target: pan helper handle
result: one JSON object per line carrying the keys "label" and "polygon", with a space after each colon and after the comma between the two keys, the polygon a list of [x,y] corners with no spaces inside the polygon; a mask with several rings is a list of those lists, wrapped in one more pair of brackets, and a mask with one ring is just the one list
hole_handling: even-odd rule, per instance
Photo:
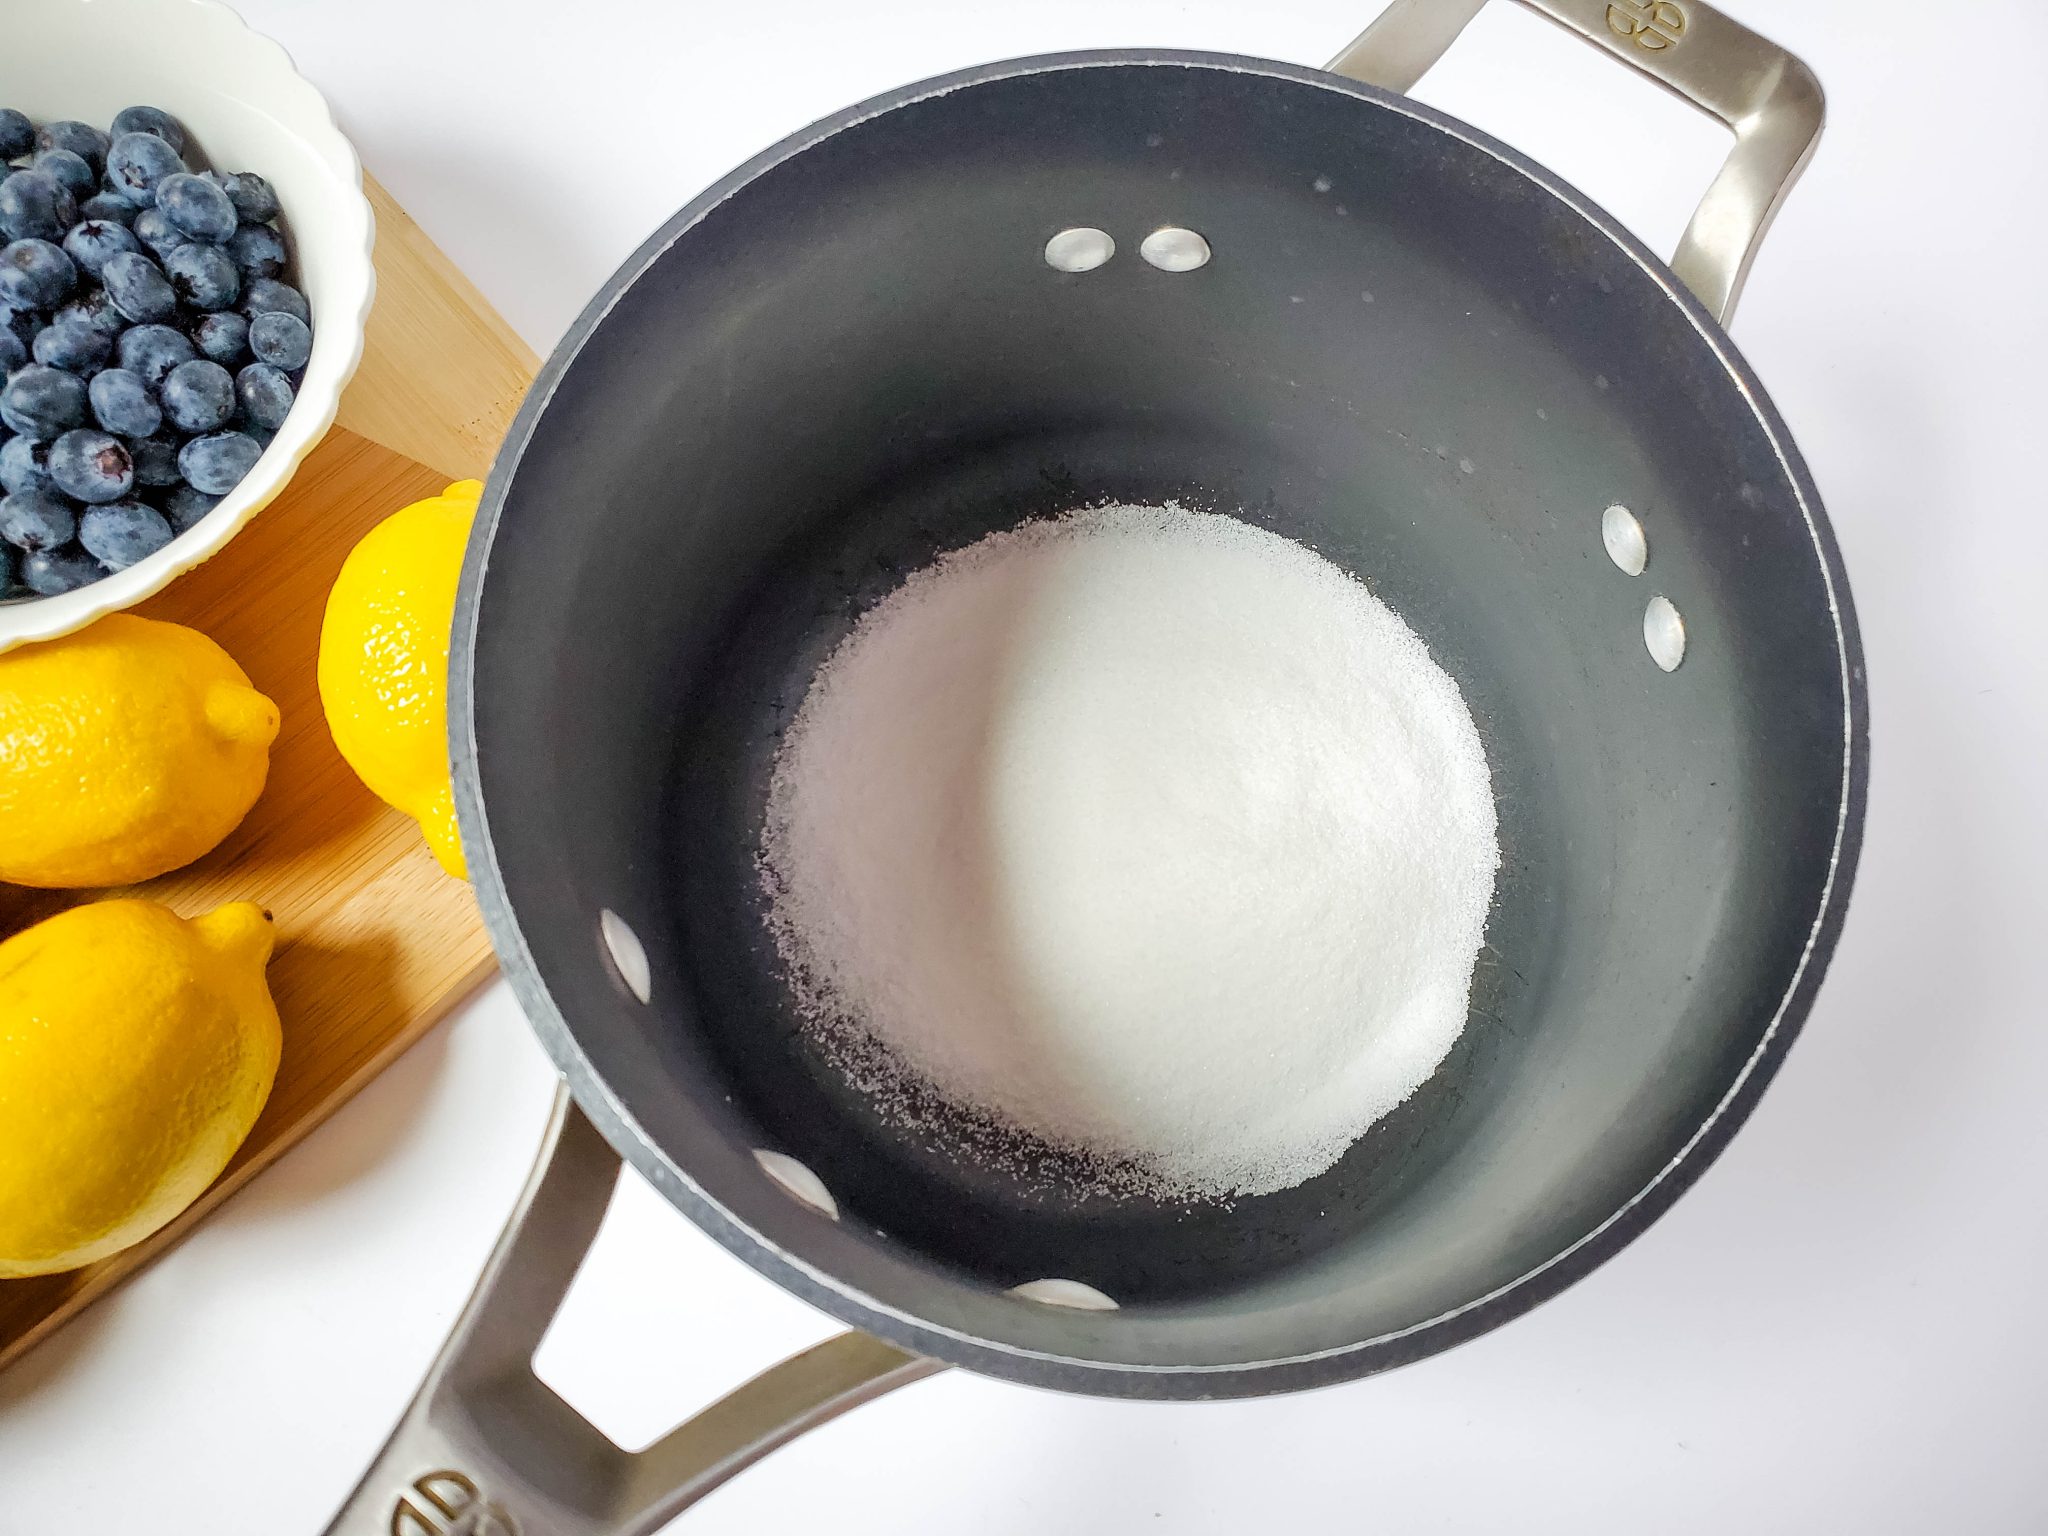
{"label": "pan helper handle", "polygon": [[[1729,322],[1756,249],[1782,201],[1801,174],[1818,141],[1825,118],[1823,93],[1814,75],[1799,59],[1699,0],[1520,0],[1524,5],[1622,60],[1730,128],[1735,144],[1683,234],[1671,262],[1672,270],[1724,326]],[[1326,67],[1334,73],[1401,93],[1409,92],[1479,11],[1486,0],[1394,0],[1384,13]]]}
{"label": "pan helper handle", "polygon": [[557,1096],[536,1168],[462,1316],[397,1429],[327,1531],[334,1536],[632,1536],[652,1531],[743,1469],[796,1436],[895,1388],[943,1369],[857,1331],[836,1336],[767,1370],[637,1454],[619,1449],[533,1374],[532,1358],[596,1235],[619,1175],[620,1160],[564,1089]]}

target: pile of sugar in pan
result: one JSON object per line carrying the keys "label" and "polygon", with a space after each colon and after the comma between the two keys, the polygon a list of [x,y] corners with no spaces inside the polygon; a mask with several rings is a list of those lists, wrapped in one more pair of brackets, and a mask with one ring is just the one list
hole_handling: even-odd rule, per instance
{"label": "pile of sugar in pan", "polygon": [[913,1123],[938,1099],[1076,1154],[1109,1187],[1173,1197],[1224,1197],[1284,1190],[1320,1172],[1435,1071],[1461,1032],[1499,860],[1494,801],[1479,732],[1455,684],[1401,619],[1362,584],[1304,547],[1231,518],[1168,506],[1097,507],[990,536],[917,572],[865,615],[819,671],[778,753],[759,860],[773,937],[808,1030],[888,1114]]}

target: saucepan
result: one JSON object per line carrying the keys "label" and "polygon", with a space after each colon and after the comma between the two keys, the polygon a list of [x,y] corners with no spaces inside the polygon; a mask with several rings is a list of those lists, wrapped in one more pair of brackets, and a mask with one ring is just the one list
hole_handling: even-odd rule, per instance
{"label": "saucepan", "polygon": [[[1147,1399],[1219,1398],[1313,1387],[1413,1362],[1517,1316],[1618,1252],[1700,1175],[1751,1110],[1806,1016],[1845,913],[1868,774],[1863,662],[1842,563],[1809,476],[1765,392],[1723,330],[1759,237],[1820,132],[1823,98],[1804,65],[1696,0],[1525,0],[1729,125],[1734,147],[1668,266],[1554,173],[1403,95],[1478,8],[1478,0],[1401,0],[1325,70],[1192,52],[1094,52],[992,64],[885,94],[799,133],[727,177],[670,220],[599,293],[544,369],[496,462],[469,551],[453,638],[451,742],[464,844],[505,973],[566,1082],[538,1171],[452,1340],[335,1532],[644,1532],[805,1427],[948,1363],[1042,1388]],[[905,572],[1000,527],[1108,498],[1226,510],[1306,544],[1366,581],[1427,641],[1482,725],[1505,855],[1463,1038],[1433,1078],[1322,1175],[1284,1192],[1190,1205],[1053,1186],[885,1120],[812,1049],[775,962],[754,860],[774,749],[820,659]],[[617,1449],[534,1377],[530,1358],[599,1223],[623,1159],[732,1253],[855,1329],[771,1370],[640,1454]]]}

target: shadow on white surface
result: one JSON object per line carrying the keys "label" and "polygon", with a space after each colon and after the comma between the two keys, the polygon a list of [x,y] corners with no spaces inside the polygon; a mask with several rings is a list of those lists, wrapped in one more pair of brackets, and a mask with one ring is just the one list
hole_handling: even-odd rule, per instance
{"label": "shadow on white surface", "polygon": [[11,1416],[35,1411],[39,1398],[82,1359],[86,1359],[103,1346],[103,1336],[118,1323],[119,1291],[86,1311],[0,1373],[0,1432],[4,1432]]}

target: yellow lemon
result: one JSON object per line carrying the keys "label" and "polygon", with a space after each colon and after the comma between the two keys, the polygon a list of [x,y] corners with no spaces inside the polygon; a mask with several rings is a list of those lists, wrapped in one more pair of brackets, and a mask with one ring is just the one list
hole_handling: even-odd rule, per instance
{"label": "yellow lemon", "polygon": [[269,914],[250,902],[232,903],[188,922],[155,902],[123,898],[75,907],[0,943],[0,1278],[57,1272],[92,1262],[138,1242],[176,1216],[214,1180],[251,1129],[270,1091],[280,1055],[280,1028],[264,975],[274,938]]}
{"label": "yellow lemon", "polygon": [[447,673],[450,635],[461,562],[483,485],[471,480],[451,484],[442,495],[409,505],[378,524],[351,551],[330,592],[322,626],[317,675],[321,700],[334,741],[344,759],[374,794],[419,822],[433,854],[447,872],[466,879],[466,867],[457,830],[446,744]]}
{"label": "yellow lemon", "polygon": [[18,648],[0,657],[0,880],[38,887],[110,886],[144,880],[188,864],[211,850],[239,824],[264,787],[270,746],[279,728],[279,711],[224,650],[203,634],[175,624],[116,613],[68,636]]}

